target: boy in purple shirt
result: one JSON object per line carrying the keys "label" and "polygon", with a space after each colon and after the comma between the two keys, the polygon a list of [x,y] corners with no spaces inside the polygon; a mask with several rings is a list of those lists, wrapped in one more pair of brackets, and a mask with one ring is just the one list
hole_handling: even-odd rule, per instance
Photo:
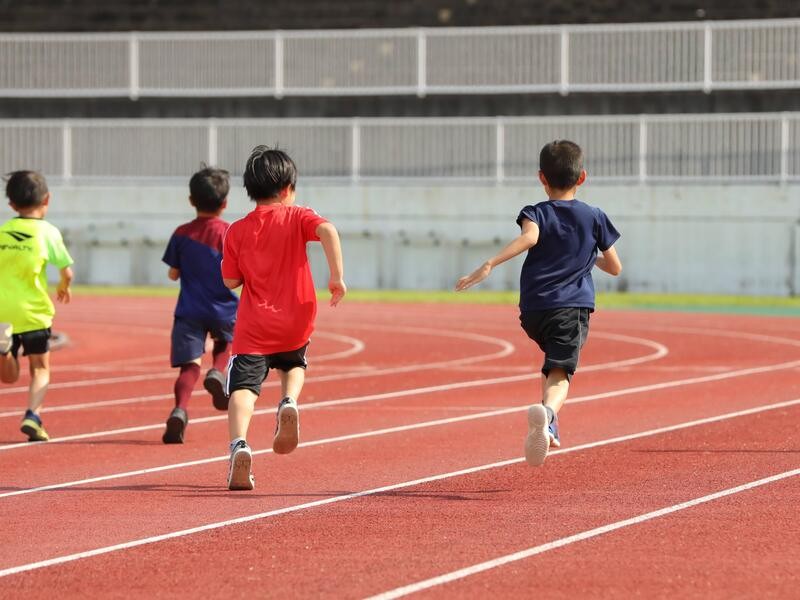
{"label": "boy in purple shirt", "polygon": [[495,266],[527,251],[520,278],[520,319],[522,327],[530,338],[536,342],[545,354],[542,370],[542,403],[532,406],[528,413],[529,432],[525,441],[525,456],[528,463],[537,467],[543,463],[551,446],[560,447],[557,415],[566,400],[571,378],[577,367],[580,351],[587,338],[590,314],[595,308],[595,293],[591,272],[594,265],[612,275],[619,275],[622,267],[613,244],[621,237],[605,213],[576,199],[576,190],[586,179],[581,148],[572,141],[558,140],[543,146],[540,155],[539,179],[549,197],[547,201],[523,207],[516,221],[521,228],[521,235],[472,273],[458,280],[456,290],[464,290],[484,280]]}
{"label": "boy in purple shirt", "polygon": [[229,174],[225,170],[206,167],[193,175],[190,181],[190,202],[197,212],[197,218],[178,227],[170,238],[162,260],[169,266],[168,277],[173,280],[180,280],[181,287],[175,311],[171,339],[171,366],[181,369],[175,384],[175,407],[168,418],[162,439],[165,444],[182,443],[188,422],[187,405],[200,374],[207,334],[213,341],[213,366],[206,374],[203,387],[211,393],[214,406],[220,410],[227,411],[228,399],[225,393],[225,370],[230,354],[230,348],[239,298],[223,284],[220,269],[224,236],[229,224],[218,217],[226,207],[229,188]]}

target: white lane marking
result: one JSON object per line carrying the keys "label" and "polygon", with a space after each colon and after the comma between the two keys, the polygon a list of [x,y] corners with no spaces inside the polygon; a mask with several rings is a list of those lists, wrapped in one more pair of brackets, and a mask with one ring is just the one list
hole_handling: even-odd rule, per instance
{"label": "white lane marking", "polygon": [[[506,460],[380,487],[268,511],[131,541],[0,570],[0,577],[42,568],[167,540],[237,524],[244,523],[325,505],[443,480],[451,478],[508,466],[524,462],[524,457]],[[660,434],[721,421],[800,404],[800,398],[775,404],[738,411],[617,437],[588,443],[554,452],[550,455],[569,453],[633,440]],[[161,467],[147,472],[165,469]]]}
{"label": "white lane marking", "polygon": [[[324,408],[352,404],[431,393],[511,382],[531,380],[535,375],[530,374],[479,380],[473,380],[380,393],[305,404],[300,405],[303,410]],[[50,439],[46,444],[33,444],[25,442],[0,446],[0,451],[27,448],[42,448],[55,443],[117,435],[163,428],[163,423],[153,424],[79,434]],[[628,359],[583,367],[584,371],[630,365],[660,358],[668,352],[667,348],[660,344],[647,340],[643,340],[657,349],[653,353]],[[191,420],[193,425],[226,420],[228,415],[224,414]],[[254,411],[253,416],[274,413],[274,407]],[[598,395],[598,398],[621,393],[619,390]],[[317,382],[336,378],[336,376],[314,378]],[[371,376],[376,372],[370,372],[366,376]],[[356,376],[365,376],[362,372]],[[581,401],[576,398],[572,402]]]}
{"label": "white lane marking", "polygon": [[633,517],[598,527],[487,561],[470,566],[369,597],[367,600],[392,600],[445,584],[556,549],[665,516],[703,504],[728,497],[746,491],[800,475],[800,468],[798,468],[729,488],[710,494]]}
{"label": "white lane marking", "polygon": [[[175,370],[165,372],[153,373],[142,375],[133,375],[92,379],[83,379],[72,381],[51,383],[47,389],[64,389],[118,383],[144,381],[157,379],[176,378]],[[325,332],[316,332],[314,336],[332,339],[350,344],[351,348],[333,353],[321,355],[313,359],[316,361],[324,361],[347,357],[362,352],[365,347],[364,341],[348,336]],[[0,395],[29,391],[27,386],[16,386],[16,387],[0,389]],[[163,358],[164,362],[168,362],[168,358]]]}

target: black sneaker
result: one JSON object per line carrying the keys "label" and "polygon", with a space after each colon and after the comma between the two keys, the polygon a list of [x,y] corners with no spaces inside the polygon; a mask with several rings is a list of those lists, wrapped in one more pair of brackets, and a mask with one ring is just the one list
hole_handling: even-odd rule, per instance
{"label": "black sneaker", "polygon": [[207,373],[203,383],[204,388],[209,392],[212,397],[213,406],[218,410],[227,411],[228,407],[229,399],[226,393],[226,377],[219,369],[211,368]]}
{"label": "black sneaker", "polygon": [[228,486],[229,490],[253,490],[255,479],[251,471],[252,459],[252,452],[247,443],[243,440],[239,440],[233,448],[231,452],[229,465]]}
{"label": "black sneaker", "polygon": [[287,454],[293,451],[297,447],[299,440],[299,413],[296,401],[288,397],[283,399],[279,405],[277,413],[277,419],[275,434],[273,441],[273,451],[277,454]]}
{"label": "black sneaker", "polygon": [[175,407],[166,422],[166,430],[161,438],[164,444],[179,444],[183,443],[184,434],[188,421],[188,417],[187,413],[184,409]]}

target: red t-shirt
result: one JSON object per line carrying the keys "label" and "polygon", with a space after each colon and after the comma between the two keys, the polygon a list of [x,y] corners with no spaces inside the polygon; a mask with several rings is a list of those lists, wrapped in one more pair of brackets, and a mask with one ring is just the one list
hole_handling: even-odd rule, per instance
{"label": "red t-shirt", "polygon": [[304,346],[309,340],[313,330],[316,311],[316,296],[306,251],[307,241],[319,241],[315,228],[327,221],[310,208],[278,204],[258,205],[250,214],[230,225],[225,237],[221,270],[224,279],[242,279],[243,287],[236,322],[232,350],[234,354],[269,354],[294,350]]}

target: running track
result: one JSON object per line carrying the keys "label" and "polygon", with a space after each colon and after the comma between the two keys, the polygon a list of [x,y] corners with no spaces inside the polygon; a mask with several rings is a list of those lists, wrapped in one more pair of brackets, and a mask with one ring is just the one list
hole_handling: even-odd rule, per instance
{"label": "running track", "polygon": [[173,299],[79,298],[59,311],[56,326],[70,336],[71,344],[53,355],[54,372],[44,415],[51,443],[23,444],[18,428],[27,380],[0,390],[0,597],[250,597],[387,598],[564,597],[796,598],[800,587],[800,526],[797,521],[800,475],[800,320],[786,318],[610,311],[594,313],[589,342],[561,419],[563,446],[539,469],[528,468],[521,459],[526,407],[537,398],[539,353],[518,328],[513,306],[344,304],[335,310],[321,305],[301,407],[301,447],[288,457],[270,453],[277,389],[267,384],[251,428],[256,490],[232,493],[226,489],[227,427],[199,386],[190,406],[186,445],[165,447],[159,440],[171,405],[172,371],[166,365]]}

